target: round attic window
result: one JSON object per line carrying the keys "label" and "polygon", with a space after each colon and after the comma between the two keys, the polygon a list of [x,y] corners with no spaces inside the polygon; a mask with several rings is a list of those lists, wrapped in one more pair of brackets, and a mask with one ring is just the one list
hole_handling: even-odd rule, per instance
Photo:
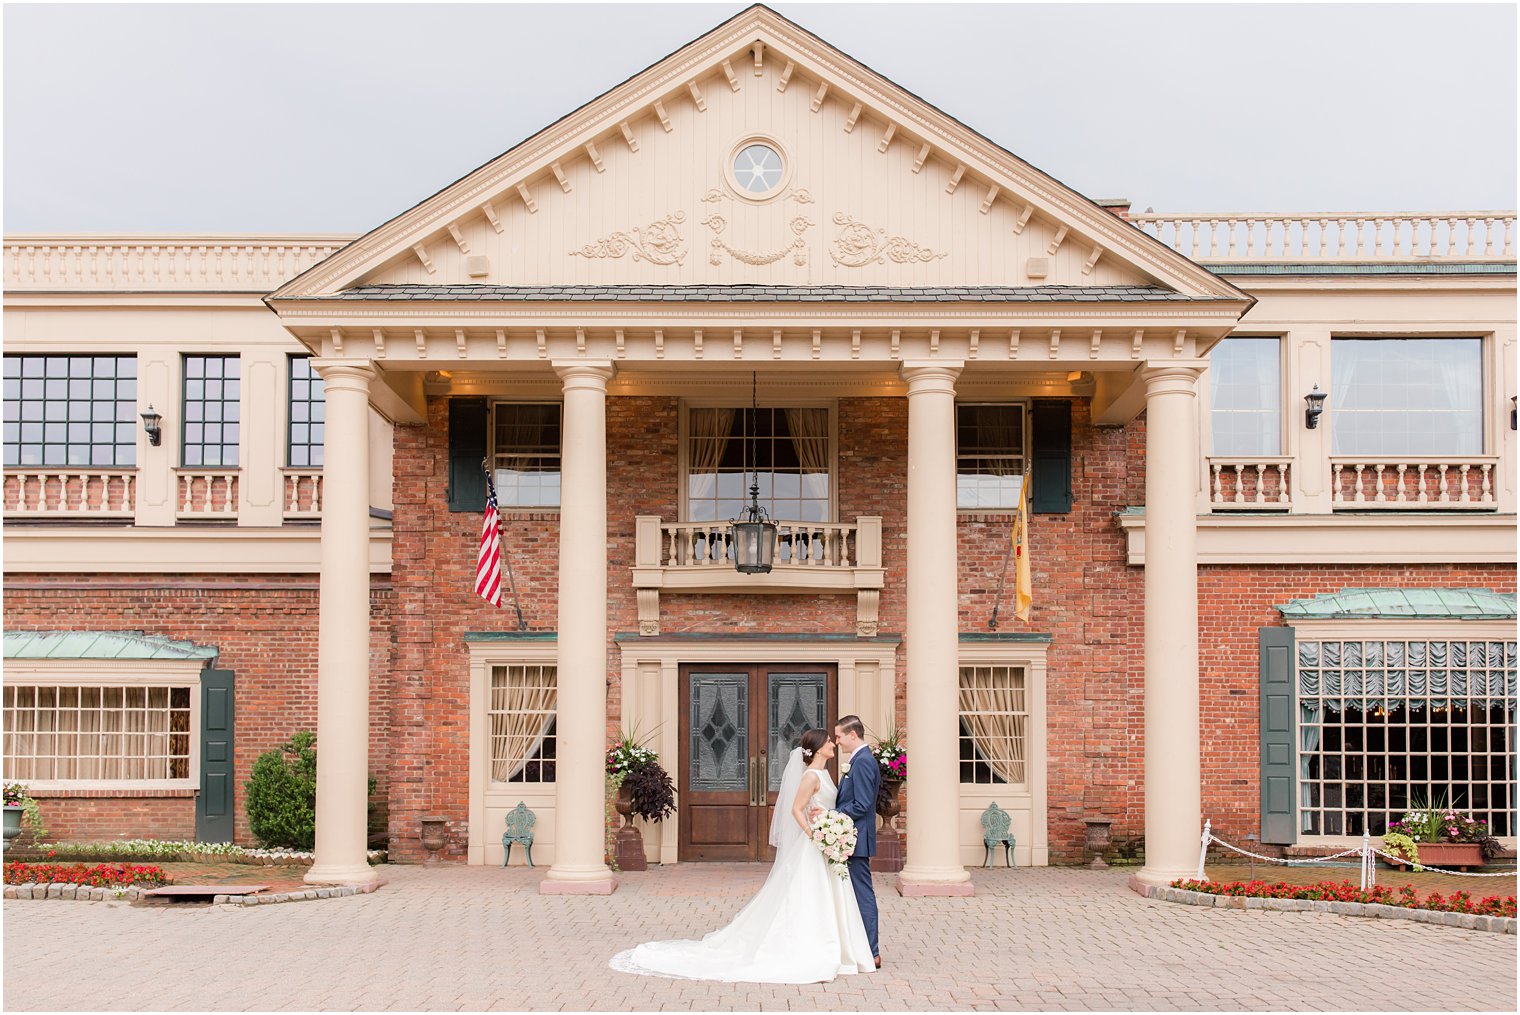
{"label": "round attic window", "polygon": [[782,156],[776,148],[767,143],[756,141],[743,145],[734,157],[732,168],[734,180],[741,192],[754,197],[769,195],[779,187],[784,177],[785,166]]}

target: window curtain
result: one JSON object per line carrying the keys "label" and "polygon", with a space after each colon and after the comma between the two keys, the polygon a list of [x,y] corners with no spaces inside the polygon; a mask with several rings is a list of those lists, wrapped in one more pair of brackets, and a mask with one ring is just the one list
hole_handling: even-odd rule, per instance
{"label": "window curtain", "polygon": [[963,678],[960,690],[960,706],[962,717],[978,755],[999,778],[1009,783],[1025,782],[1024,737],[1026,715],[1014,713],[1023,711],[1023,686],[1015,686],[1012,672],[992,672],[990,681],[983,685],[974,675],[969,687]]}
{"label": "window curtain", "polygon": [[688,475],[693,481],[688,490],[689,499],[704,500],[712,497],[716,489],[716,473],[726,453],[736,410],[731,408],[695,408],[688,411]]}
{"label": "window curtain", "polygon": [[546,444],[544,419],[531,410],[539,410],[539,405],[509,408],[497,408],[496,413],[496,469],[515,472],[532,471]]}
{"label": "window curtain", "polygon": [[557,686],[553,679],[535,667],[536,680],[529,683],[525,667],[497,667],[492,674],[491,728],[492,742],[492,781],[506,782],[523,771],[536,756],[555,717]]}
{"label": "window curtain", "polygon": [[803,474],[829,472],[828,413],[826,409],[807,408],[788,408],[785,413],[794,448]]}
{"label": "window curtain", "polygon": [[1331,415],[1330,422],[1332,455],[1377,453],[1382,448],[1370,449],[1362,439],[1363,435],[1354,430],[1351,419],[1337,420],[1337,413],[1359,400],[1351,398],[1364,357],[1359,351],[1364,343],[1355,343],[1345,340],[1332,340]]}

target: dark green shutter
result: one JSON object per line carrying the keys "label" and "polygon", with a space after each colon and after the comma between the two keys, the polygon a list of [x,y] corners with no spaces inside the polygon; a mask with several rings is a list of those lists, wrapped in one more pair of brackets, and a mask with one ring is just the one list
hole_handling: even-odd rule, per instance
{"label": "dark green shutter", "polygon": [[450,442],[448,500],[450,512],[482,512],[485,506],[486,483],[482,465],[487,453],[488,425],[488,408],[485,398],[452,398],[449,403],[449,438]]}
{"label": "dark green shutter", "polygon": [[208,669],[202,672],[200,685],[201,705],[200,713],[201,761],[200,789],[196,810],[196,839],[201,842],[232,842],[234,834],[234,674],[232,670]]}
{"label": "dark green shutter", "polygon": [[1262,843],[1291,844],[1296,842],[1297,827],[1295,762],[1296,650],[1294,629],[1285,627],[1259,628],[1261,839]]}
{"label": "dark green shutter", "polygon": [[1031,408],[1032,475],[1031,509],[1032,513],[1069,513],[1072,503],[1071,460],[1071,402],[1064,399],[1035,399]]}

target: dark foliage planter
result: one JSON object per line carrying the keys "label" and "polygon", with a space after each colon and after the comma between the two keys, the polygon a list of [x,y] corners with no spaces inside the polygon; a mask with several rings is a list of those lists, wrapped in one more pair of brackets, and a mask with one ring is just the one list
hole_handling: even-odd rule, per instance
{"label": "dark foliage planter", "polygon": [[877,813],[882,819],[882,824],[877,833],[877,852],[871,861],[872,872],[891,873],[901,872],[904,864],[904,853],[901,834],[895,826],[895,819],[901,812],[900,792],[903,785],[903,780],[882,779],[876,802]]}

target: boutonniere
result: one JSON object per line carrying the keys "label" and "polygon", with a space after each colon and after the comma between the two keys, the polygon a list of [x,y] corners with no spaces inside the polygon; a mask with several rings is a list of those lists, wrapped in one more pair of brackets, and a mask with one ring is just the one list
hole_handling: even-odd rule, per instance
{"label": "boutonniere", "polygon": [[840,765],[841,776],[847,775],[851,767],[851,763],[848,761],[843,761]]}

